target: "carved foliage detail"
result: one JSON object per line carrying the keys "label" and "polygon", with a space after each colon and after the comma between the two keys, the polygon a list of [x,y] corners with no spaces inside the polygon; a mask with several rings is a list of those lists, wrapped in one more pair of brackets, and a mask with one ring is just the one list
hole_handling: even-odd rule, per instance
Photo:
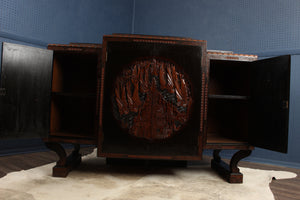
{"label": "carved foliage detail", "polygon": [[176,132],[182,129],[190,117],[190,114],[192,102],[190,85],[186,76],[178,71],[176,65],[168,61],[153,58],[134,62],[122,71],[122,73],[116,78],[114,90],[112,97],[113,109],[114,116],[120,123],[122,128],[128,130],[128,133],[134,136],[151,140],[168,138]]}

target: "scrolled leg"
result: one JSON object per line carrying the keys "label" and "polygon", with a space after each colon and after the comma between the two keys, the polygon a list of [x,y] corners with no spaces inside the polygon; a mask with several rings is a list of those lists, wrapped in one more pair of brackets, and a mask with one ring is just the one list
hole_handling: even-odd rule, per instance
{"label": "scrolled leg", "polygon": [[70,171],[80,164],[81,162],[81,155],[79,154],[80,146],[79,144],[74,144],[74,149],[72,153],[68,156],[65,150],[62,145],[56,142],[45,142],[46,147],[54,151],[58,155],[59,159],[56,163],[57,164],[53,167],[53,171],[52,176],[55,177],[66,177]]}
{"label": "scrolled leg", "polygon": [[219,154],[221,151],[222,150],[217,149],[219,150],[214,150],[213,153],[213,158],[216,162],[220,162],[221,160],[221,158]]}
{"label": "scrolled leg", "polygon": [[213,154],[213,158],[211,162],[211,167],[221,175],[224,179],[230,183],[242,183],[243,181],[243,175],[240,171],[238,167],[238,162],[242,159],[250,155],[252,151],[250,150],[240,150],[233,155],[230,161],[230,163],[229,165],[223,161],[222,161],[220,156],[219,155],[219,154],[221,150],[214,150]]}
{"label": "scrolled leg", "polygon": [[232,173],[240,173],[240,171],[237,165],[238,165],[238,162],[244,158],[248,157],[251,153],[253,151],[249,150],[241,150],[237,152],[236,152],[231,159],[229,167],[230,167],[231,174]]}

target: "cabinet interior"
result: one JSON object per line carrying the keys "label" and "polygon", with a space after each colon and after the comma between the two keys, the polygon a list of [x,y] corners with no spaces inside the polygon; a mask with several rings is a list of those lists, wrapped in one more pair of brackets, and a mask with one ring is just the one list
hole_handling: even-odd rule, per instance
{"label": "cabinet interior", "polygon": [[250,83],[250,66],[245,62],[217,60],[210,60],[209,84],[208,99],[208,109],[207,140],[207,144],[216,143],[238,144],[247,142],[248,138],[248,130]]}
{"label": "cabinet interior", "polygon": [[77,52],[54,52],[53,65],[52,91],[51,98],[50,136],[70,136],[82,138],[92,138],[96,137],[96,116],[95,112],[96,108],[97,66],[97,55]]}

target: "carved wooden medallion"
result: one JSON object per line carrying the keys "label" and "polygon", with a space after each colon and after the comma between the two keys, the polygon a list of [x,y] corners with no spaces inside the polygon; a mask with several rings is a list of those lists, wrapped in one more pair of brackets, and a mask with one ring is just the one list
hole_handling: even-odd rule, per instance
{"label": "carved wooden medallion", "polygon": [[183,128],[188,121],[190,116],[192,102],[191,89],[187,76],[179,71],[178,67],[173,62],[155,58],[147,59],[136,61],[131,64],[123,70],[115,80],[114,91],[112,97],[113,109],[114,117],[119,121],[122,128],[127,130],[129,134],[140,138],[144,138],[148,140],[164,139],[169,137]]}

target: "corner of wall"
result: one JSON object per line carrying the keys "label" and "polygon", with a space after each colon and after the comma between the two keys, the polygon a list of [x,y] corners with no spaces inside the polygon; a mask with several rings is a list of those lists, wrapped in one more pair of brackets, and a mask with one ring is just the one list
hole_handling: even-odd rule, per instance
{"label": "corner of wall", "polygon": [[132,21],[131,30],[131,34],[134,34],[135,30],[134,31],[135,27],[135,12],[136,6],[135,8],[136,0],[132,0]]}

